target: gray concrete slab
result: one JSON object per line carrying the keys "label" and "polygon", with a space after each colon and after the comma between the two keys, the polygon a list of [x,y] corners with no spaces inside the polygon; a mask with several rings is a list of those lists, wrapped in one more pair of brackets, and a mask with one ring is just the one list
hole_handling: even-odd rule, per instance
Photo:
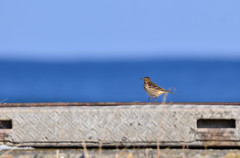
{"label": "gray concrete slab", "polygon": [[[240,107],[237,103],[209,104],[180,103],[160,104],[136,103],[126,104],[122,103],[115,106],[110,103],[99,103],[81,106],[75,103],[65,104],[64,105],[51,103],[51,106],[44,105],[44,103],[38,104],[22,104],[7,104],[0,106],[0,121],[2,126],[7,126],[0,129],[0,144],[24,146],[81,146],[84,144],[95,147],[102,146],[152,146],[156,145],[169,146],[240,146],[240,139],[239,135],[240,131]],[[198,120],[202,120],[202,122],[198,124]]]}

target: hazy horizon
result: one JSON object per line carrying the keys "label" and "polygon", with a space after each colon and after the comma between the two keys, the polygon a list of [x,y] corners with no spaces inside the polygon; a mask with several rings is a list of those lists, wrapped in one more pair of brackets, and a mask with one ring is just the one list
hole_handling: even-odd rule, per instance
{"label": "hazy horizon", "polygon": [[[62,54],[54,53],[43,54],[39,53],[38,54],[26,53],[16,53],[18,52],[7,54],[9,53],[1,53],[0,51],[0,61],[40,61],[53,62],[57,61],[61,62],[64,61],[68,62],[81,61],[132,61],[141,61],[148,60],[146,61],[157,60],[217,60],[240,61],[240,53],[237,54],[233,53],[223,53],[225,52],[220,53],[216,52],[211,54],[212,53],[191,52],[193,53],[187,52],[170,52],[160,53],[162,54],[155,52],[141,52],[137,55],[132,54],[124,52],[125,53],[120,53],[114,54],[116,53],[108,54],[106,52],[104,56],[103,54],[105,53],[92,53],[88,55],[89,54],[78,53],[80,54],[74,53],[76,55],[69,55],[69,53],[60,53]],[[195,55],[192,54],[195,53]]]}
{"label": "hazy horizon", "polygon": [[209,0],[195,1],[188,0],[180,1],[174,0],[160,1],[156,0],[148,1],[138,0],[126,1],[128,0],[116,1],[107,0],[99,1],[67,1],[55,0],[49,1],[45,0],[39,1],[26,0],[25,2],[14,0],[13,1],[0,1],[0,18],[1,22],[0,29],[0,59],[41,60],[86,60],[90,59],[97,60],[125,59],[174,58],[205,58],[240,59],[240,20],[238,16],[240,13],[239,7],[240,1],[236,0],[231,1],[219,0],[207,1]]}

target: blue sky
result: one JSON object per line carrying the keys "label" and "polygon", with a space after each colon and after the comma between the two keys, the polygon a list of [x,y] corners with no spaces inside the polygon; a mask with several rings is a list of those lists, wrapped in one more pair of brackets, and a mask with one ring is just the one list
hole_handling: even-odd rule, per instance
{"label": "blue sky", "polygon": [[61,60],[110,59],[117,59],[121,58],[128,59],[167,58],[240,58],[240,0],[235,0],[228,1],[224,0],[203,0],[199,1],[187,0],[85,0],[43,0],[39,1],[27,0],[2,0],[0,4],[0,59]]}

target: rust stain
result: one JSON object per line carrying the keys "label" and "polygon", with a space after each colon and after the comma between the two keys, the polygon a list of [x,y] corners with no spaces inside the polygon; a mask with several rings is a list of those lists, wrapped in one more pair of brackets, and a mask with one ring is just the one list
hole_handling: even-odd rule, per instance
{"label": "rust stain", "polygon": [[2,129],[0,131],[0,141],[3,142],[8,140],[9,134],[8,135],[9,131],[10,130],[6,130]]}
{"label": "rust stain", "polygon": [[236,147],[239,146],[239,142],[235,141],[217,141],[211,140],[213,141],[202,141],[203,146],[208,147],[228,147],[232,146]]}
{"label": "rust stain", "polygon": [[1,139],[2,141],[6,141],[9,135],[6,133],[2,133],[2,138]]}
{"label": "rust stain", "polygon": [[212,141],[213,139],[213,141],[226,140],[236,140],[236,134],[234,130],[220,129],[203,129],[205,130],[198,131],[197,134],[198,140],[208,140]]}

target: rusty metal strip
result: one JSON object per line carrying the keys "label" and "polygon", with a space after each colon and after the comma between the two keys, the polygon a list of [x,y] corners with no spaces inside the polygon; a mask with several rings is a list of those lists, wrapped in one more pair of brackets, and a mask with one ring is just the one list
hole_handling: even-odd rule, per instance
{"label": "rusty metal strip", "polygon": [[[163,103],[157,103],[139,102],[72,102],[70,103],[4,103],[0,104],[0,108],[5,107],[51,107],[68,106],[123,106],[140,105],[162,105]],[[163,104],[172,105],[172,104],[177,105],[218,105],[229,106],[227,105],[234,106],[240,106],[240,103],[238,102],[223,102],[225,103],[217,102],[169,102]]]}

